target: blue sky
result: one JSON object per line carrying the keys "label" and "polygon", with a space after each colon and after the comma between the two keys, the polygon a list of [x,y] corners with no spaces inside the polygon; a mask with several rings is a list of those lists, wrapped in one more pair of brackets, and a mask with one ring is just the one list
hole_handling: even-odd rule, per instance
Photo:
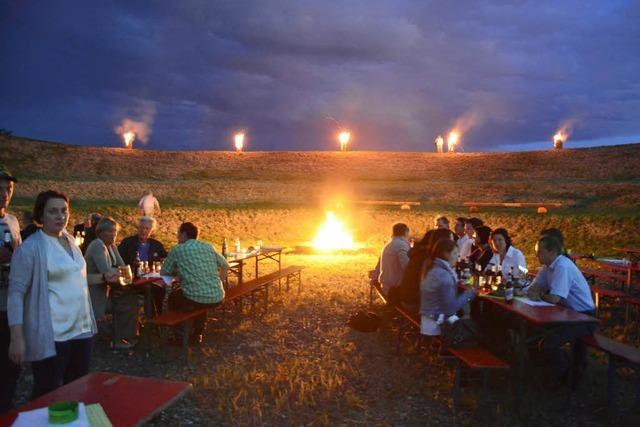
{"label": "blue sky", "polygon": [[551,135],[565,122],[573,128],[567,147],[640,141],[640,1],[402,1],[379,0],[159,1],[7,1],[0,6],[0,128],[11,129],[15,134],[76,144],[117,146],[120,142],[114,130],[125,118],[147,124],[149,149],[229,149],[233,132],[246,129],[249,150],[335,150],[335,136],[341,126],[353,131],[354,150],[431,150],[435,136],[461,124],[465,129],[461,144],[465,151],[523,150],[549,148]]}

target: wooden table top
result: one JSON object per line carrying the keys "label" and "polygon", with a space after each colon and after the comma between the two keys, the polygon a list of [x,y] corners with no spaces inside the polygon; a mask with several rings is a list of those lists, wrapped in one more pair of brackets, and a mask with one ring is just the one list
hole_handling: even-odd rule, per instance
{"label": "wooden table top", "polygon": [[515,299],[510,303],[506,303],[503,298],[480,296],[484,302],[486,301],[506,311],[537,325],[551,325],[563,323],[597,323],[600,321],[596,318],[558,305],[550,306],[531,306]]}
{"label": "wooden table top", "polygon": [[114,427],[139,425],[151,419],[154,415],[170,406],[185,394],[191,390],[192,386],[186,382],[169,381],[161,379],[137,377],[105,372],[94,372],[63,386],[0,417],[0,426],[10,426],[17,417],[17,413],[44,407],[59,401],[74,400],[87,404],[100,403]]}
{"label": "wooden table top", "polygon": [[243,253],[239,256],[230,257],[226,259],[230,263],[235,263],[257,257],[260,255],[266,255],[278,253],[283,251],[285,247],[274,246],[269,247],[265,247],[257,251],[247,252],[248,253]]}
{"label": "wooden table top", "polygon": [[634,247],[615,247],[613,249],[619,252],[630,254],[640,255],[640,248]]}

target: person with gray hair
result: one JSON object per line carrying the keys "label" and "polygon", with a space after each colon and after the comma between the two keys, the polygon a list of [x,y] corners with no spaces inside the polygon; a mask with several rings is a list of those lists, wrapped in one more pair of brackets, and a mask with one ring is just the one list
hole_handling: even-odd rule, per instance
{"label": "person with gray hair", "polygon": [[103,217],[96,226],[96,238],[87,248],[85,255],[88,274],[104,274],[102,282],[90,285],[89,290],[96,319],[100,320],[104,318],[107,305],[107,288],[111,289],[110,295],[113,320],[113,349],[130,349],[133,345],[132,340],[137,336],[137,322],[138,300],[135,290],[124,287],[117,282],[108,281],[109,276],[117,272],[119,267],[126,265],[121,256],[115,243],[120,226],[113,218]]}
{"label": "person with gray hair", "polygon": [[[153,262],[164,260],[167,256],[167,252],[161,242],[150,237],[157,227],[157,222],[154,217],[143,216],[138,219],[138,229],[137,234],[124,238],[121,242],[118,247],[119,252],[125,264],[134,266],[137,258],[141,261],[147,261],[151,266]],[[160,286],[151,286],[156,314],[162,313],[162,304],[165,292],[164,288]],[[153,315],[153,313],[146,313],[146,315]]]}

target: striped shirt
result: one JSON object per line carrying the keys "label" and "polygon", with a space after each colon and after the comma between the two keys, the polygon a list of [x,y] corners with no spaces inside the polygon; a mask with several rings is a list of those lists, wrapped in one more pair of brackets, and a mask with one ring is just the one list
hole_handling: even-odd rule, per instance
{"label": "striped shirt", "polygon": [[161,275],[177,275],[180,280],[183,294],[189,299],[202,304],[212,304],[220,302],[224,299],[224,290],[218,272],[218,268],[228,267],[228,263],[221,255],[216,252],[211,244],[193,239],[190,239],[173,247],[164,262]]}

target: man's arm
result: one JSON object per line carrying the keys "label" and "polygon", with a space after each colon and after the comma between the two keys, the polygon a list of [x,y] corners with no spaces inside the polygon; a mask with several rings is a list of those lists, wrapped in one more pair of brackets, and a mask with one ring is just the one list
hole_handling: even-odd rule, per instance
{"label": "man's arm", "polygon": [[405,270],[409,262],[409,258],[408,253],[409,248],[408,243],[406,246],[404,245],[399,248],[398,257],[401,267],[403,271]]}

